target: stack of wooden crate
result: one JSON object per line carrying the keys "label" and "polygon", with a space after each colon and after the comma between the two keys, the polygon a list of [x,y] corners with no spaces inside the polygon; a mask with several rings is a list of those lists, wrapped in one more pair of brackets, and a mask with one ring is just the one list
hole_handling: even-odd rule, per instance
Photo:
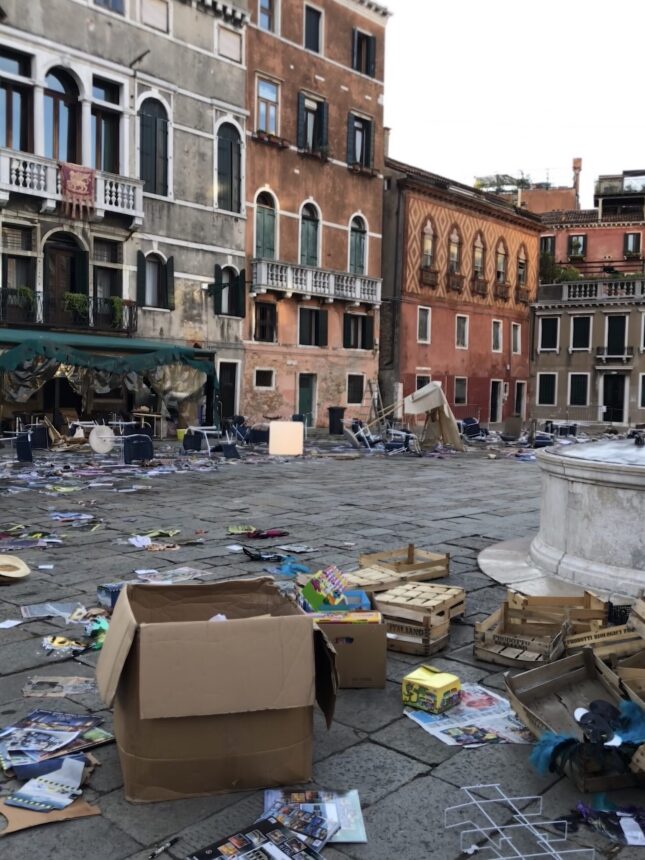
{"label": "stack of wooden crate", "polygon": [[447,645],[451,620],[465,613],[465,589],[452,586],[436,585],[420,582],[409,582],[373,595],[373,603],[382,614],[387,626],[387,646],[390,650],[425,656],[436,653]]}

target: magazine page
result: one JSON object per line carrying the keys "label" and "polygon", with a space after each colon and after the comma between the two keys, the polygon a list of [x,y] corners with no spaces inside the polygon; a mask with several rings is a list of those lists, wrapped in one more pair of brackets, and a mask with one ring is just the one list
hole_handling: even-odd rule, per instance
{"label": "magazine page", "polygon": [[324,860],[321,854],[307,845],[304,841],[273,818],[268,818],[256,822],[239,832],[208,846],[189,856],[186,860],[213,860],[213,858],[244,858],[244,860]]}
{"label": "magazine page", "polygon": [[264,807],[266,815],[276,803],[298,804],[306,811],[317,813],[331,822],[337,823],[340,829],[330,838],[329,843],[362,843],[367,842],[367,835],[365,829],[358,790],[343,792],[304,790],[295,791],[276,789],[265,790]]}

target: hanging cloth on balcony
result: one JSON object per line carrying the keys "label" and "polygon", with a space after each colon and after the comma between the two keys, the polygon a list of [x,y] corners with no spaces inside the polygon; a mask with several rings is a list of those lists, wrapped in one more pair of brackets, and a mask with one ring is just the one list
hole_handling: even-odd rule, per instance
{"label": "hanging cloth on balcony", "polygon": [[61,193],[67,216],[73,218],[78,217],[82,218],[85,209],[88,217],[94,209],[95,199],[95,172],[92,168],[61,162],[60,167]]}

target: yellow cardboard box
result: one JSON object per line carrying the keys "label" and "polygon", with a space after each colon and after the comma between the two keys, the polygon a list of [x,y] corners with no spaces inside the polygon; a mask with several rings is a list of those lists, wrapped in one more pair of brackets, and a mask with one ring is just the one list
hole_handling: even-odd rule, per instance
{"label": "yellow cardboard box", "polygon": [[428,665],[423,665],[406,676],[402,683],[402,698],[403,704],[431,713],[438,714],[442,713],[459,702],[461,686],[458,676],[445,672]]}

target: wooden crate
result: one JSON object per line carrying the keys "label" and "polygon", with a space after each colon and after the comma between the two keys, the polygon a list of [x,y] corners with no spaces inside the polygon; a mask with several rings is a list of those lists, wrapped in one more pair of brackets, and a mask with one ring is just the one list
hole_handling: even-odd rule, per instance
{"label": "wooden crate", "polygon": [[510,608],[524,613],[529,617],[541,618],[546,620],[561,621],[568,620],[571,633],[581,633],[599,629],[606,625],[608,613],[608,604],[591,592],[586,591],[583,595],[569,596],[530,596],[521,594],[517,592],[509,591],[507,597],[507,602]]}
{"label": "wooden crate", "polygon": [[359,564],[365,567],[375,567],[403,575],[408,574],[407,579],[415,579],[419,581],[423,581],[447,577],[449,573],[449,555],[430,552],[416,548],[414,544],[409,544],[408,546],[392,550],[359,555]]}
{"label": "wooden crate", "polygon": [[375,607],[385,615],[422,623],[428,619],[430,627],[436,626],[465,613],[465,590],[455,586],[432,585],[426,583],[412,582],[376,594],[373,599]]}
{"label": "wooden crate", "polygon": [[645,639],[645,599],[640,598],[633,607],[626,625],[636,631]]}
{"label": "wooden crate", "polygon": [[387,629],[387,649],[392,651],[427,657],[432,655],[445,648],[449,641],[449,621],[438,627],[431,627],[427,624],[421,624],[409,622],[392,618],[384,617]]}
{"label": "wooden crate", "polygon": [[482,622],[476,623],[474,634],[474,653],[477,658],[495,664],[516,667],[528,667],[551,662],[558,659],[564,652],[564,638],[566,631],[566,623],[560,622],[527,620],[521,611],[514,610],[506,602]]}
{"label": "wooden crate", "polygon": [[565,640],[566,655],[575,654],[589,646],[596,656],[603,660],[608,661],[616,660],[633,655],[645,647],[645,641],[638,632],[627,625],[620,625],[588,633],[584,633],[567,636]]}

